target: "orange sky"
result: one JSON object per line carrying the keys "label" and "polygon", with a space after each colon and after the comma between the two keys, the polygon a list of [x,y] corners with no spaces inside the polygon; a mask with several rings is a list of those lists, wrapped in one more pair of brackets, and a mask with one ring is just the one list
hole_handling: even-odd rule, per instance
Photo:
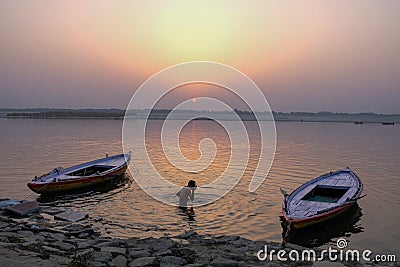
{"label": "orange sky", "polygon": [[101,108],[114,107],[125,108],[138,85],[151,75],[171,65],[193,60],[214,61],[233,66],[246,74],[256,82],[263,91],[273,109],[279,111],[322,111],[400,113],[398,102],[400,98],[400,54],[397,50],[400,46],[400,1],[251,1],[105,1],[0,1],[0,107],[92,107]]}

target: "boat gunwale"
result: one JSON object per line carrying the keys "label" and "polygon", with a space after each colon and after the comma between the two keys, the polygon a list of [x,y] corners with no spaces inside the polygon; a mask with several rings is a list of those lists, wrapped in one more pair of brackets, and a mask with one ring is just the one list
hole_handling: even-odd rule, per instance
{"label": "boat gunwale", "polygon": [[56,182],[50,181],[52,182],[41,183],[28,182],[28,188],[31,184],[31,186],[39,188],[44,186],[48,187],[64,185],[69,184],[86,182],[92,180],[98,179],[102,179],[113,175],[112,173],[116,173],[125,168],[127,168],[127,164],[123,164],[125,165],[121,165],[110,174],[105,174],[107,175],[101,174],[102,175],[99,174],[95,176],[86,176],[79,179],[67,179],[59,180]]}
{"label": "boat gunwale", "polygon": [[[53,184],[57,184],[74,181],[81,181],[88,178],[92,178],[106,176],[111,173],[115,172],[124,167],[127,166],[130,160],[130,152],[125,154],[118,154],[110,157],[106,157],[88,162],[83,163],[69,167],[65,168],[58,172],[51,171],[49,174],[42,177],[38,180],[29,182],[28,184],[40,185]],[[124,158],[123,163],[112,168],[99,173],[95,173],[90,175],[84,176],[70,176],[67,178],[62,178],[55,182],[52,179],[56,178],[62,175],[65,175],[70,172],[77,171],[84,168],[96,165],[96,163],[103,162],[109,160],[117,159],[120,158]]]}
{"label": "boat gunwale", "polygon": [[[56,182],[51,182],[43,184],[28,183],[27,186],[34,192],[40,194],[52,194],[57,192],[68,191],[104,182],[111,180],[116,176],[118,176],[125,172],[127,168],[127,164],[122,165],[116,170],[112,173],[107,175],[101,175],[94,177],[85,177],[81,179],[69,180],[62,181]],[[72,187],[65,188],[67,186],[72,186]]]}

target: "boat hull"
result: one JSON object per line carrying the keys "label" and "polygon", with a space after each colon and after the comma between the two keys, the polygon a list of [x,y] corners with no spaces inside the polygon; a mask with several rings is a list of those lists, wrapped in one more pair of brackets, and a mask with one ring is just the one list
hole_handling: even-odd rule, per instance
{"label": "boat hull", "polygon": [[283,206],[282,211],[285,220],[287,224],[290,224],[290,227],[293,228],[298,229],[307,227],[327,221],[332,219],[341,214],[347,210],[357,202],[355,202],[336,208],[331,211],[314,216],[306,218],[298,218],[290,217],[285,213],[284,208]]}
{"label": "boat hull", "polygon": [[122,175],[126,172],[127,166],[128,165],[124,165],[110,173],[103,175],[86,177],[78,179],[56,182],[42,183],[40,184],[31,182],[26,185],[34,192],[40,194],[51,194],[56,193],[89,187],[93,185],[112,180]]}

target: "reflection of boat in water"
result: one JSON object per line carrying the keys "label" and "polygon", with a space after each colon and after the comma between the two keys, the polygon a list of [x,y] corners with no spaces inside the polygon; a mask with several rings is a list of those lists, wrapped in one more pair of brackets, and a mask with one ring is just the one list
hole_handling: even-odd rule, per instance
{"label": "reflection of boat in water", "polygon": [[307,247],[318,247],[328,243],[333,240],[332,239],[345,236],[348,237],[353,234],[359,233],[364,231],[364,228],[358,223],[362,215],[361,209],[357,203],[346,211],[333,219],[313,226],[299,229],[288,228],[288,223],[281,217],[281,222],[283,230],[282,235],[284,243],[291,243]]}
{"label": "reflection of boat in water", "polygon": [[48,194],[85,188],[121,177],[125,172],[130,159],[130,154],[121,154],[104,158],[81,164],[64,169],[62,168],[57,168],[41,177],[37,177],[27,184],[30,189],[36,193],[43,194]]}
{"label": "reflection of boat in water", "polygon": [[282,208],[282,212],[285,219],[292,228],[301,228],[316,224],[334,218],[355,204],[360,197],[363,187],[361,180],[358,177],[350,168],[347,168],[326,174],[307,182],[299,187],[290,194],[288,194],[281,189],[284,196],[284,200]]}

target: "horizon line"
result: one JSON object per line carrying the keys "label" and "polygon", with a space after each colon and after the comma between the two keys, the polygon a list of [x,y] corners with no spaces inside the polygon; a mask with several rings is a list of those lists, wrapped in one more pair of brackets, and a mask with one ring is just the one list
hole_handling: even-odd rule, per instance
{"label": "horizon line", "polygon": [[[396,116],[400,116],[400,113],[379,113],[368,111],[370,112],[351,112],[329,111],[324,110],[318,111],[280,111],[270,110],[274,113],[281,113],[288,114],[292,113],[301,114],[299,113],[308,114],[319,114],[323,113],[334,114],[346,114],[359,115],[361,114],[366,115],[368,114],[373,115]],[[122,111],[126,112],[127,109],[117,108],[113,107],[107,108],[69,108],[39,107],[13,108],[4,108],[0,107],[0,111],[5,110],[43,110],[50,111],[55,110],[61,111],[86,110],[115,110]],[[229,112],[230,110],[217,111],[209,110],[205,110],[183,109],[178,109],[177,111],[205,112]],[[153,109],[159,111],[170,111],[174,109],[162,108],[159,109]],[[237,109],[233,109],[242,112],[251,112],[249,111]],[[147,109],[132,109],[135,110],[149,110]],[[251,111],[254,112],[268,112],[266,111]]]}

